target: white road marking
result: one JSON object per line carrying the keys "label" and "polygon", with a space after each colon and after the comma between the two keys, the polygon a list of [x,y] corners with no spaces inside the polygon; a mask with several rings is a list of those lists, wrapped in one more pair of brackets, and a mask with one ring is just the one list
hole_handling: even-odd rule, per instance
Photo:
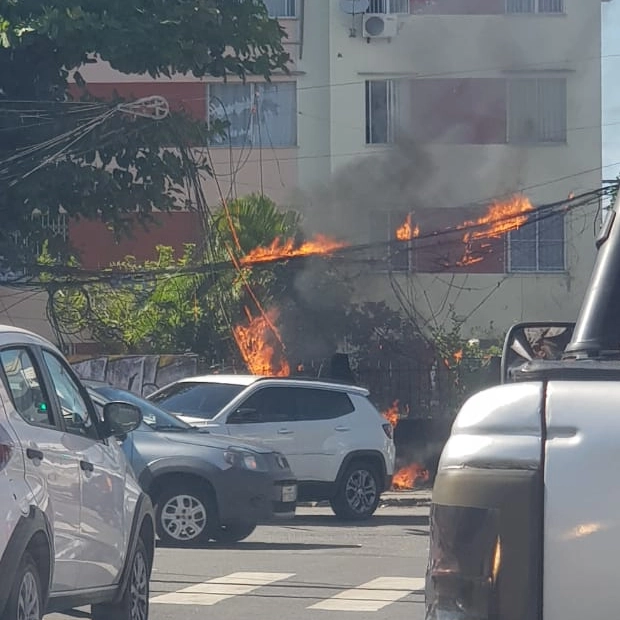
{"label": "white road marking", "polygon": [[294,573],[252,572],[237,572],[229,575],[212,579],[203,583],[194,585],[175,592],[168,593],[154,597],[149,602],[159,604],[184,605],[209,606],[232,597],[247,594],[259,588],[294,576]]}
{"label": "white road marking", "polygon": [[405,597],[413,592],[423,590],[425,586],[425,578],[380,577],[354,588],[339,593],[330,598],[319,602],[309,607],[309,609],[315,609],[335,611],[377,611],[396,601]]}

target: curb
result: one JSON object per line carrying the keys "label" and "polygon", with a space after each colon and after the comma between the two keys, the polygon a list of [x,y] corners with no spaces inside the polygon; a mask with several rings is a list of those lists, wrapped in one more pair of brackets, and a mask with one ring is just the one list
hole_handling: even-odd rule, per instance
{"label": "curb", "polygon": [[[429,506],[431,503],[432,489],[413,492],[389,492],[383,495],[379,503],[379,507],[386,507],[395,506],[404,507]],[[331,507],[328,501],[312,502],[298,502],[296,507],[308,507],[312,508],[319,507]]]}

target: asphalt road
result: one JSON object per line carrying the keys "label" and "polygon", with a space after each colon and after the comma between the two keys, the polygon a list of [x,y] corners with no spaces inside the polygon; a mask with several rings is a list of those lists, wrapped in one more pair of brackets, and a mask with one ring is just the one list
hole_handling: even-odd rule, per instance
{"label": "asphalt road", "polygon": [[[258,528],[250,538],[234,546],[186,550],[158,547],[151,583],[151,620],[203,619],[232,620],[243,618],[265,620],[294,618],[304,620],[342,620],[343,616],[351,618],[386,620],[424,620],[423,582],[428,546],[428,506],[391,506],[380,508],[373,519],[361,525],[344,525],[335,520],[328,508],[299,508],[295,521]],[[69,617],[89,617],[77,609],[71,616],[56,614],[46,616],[46,620],[65,620]]]}

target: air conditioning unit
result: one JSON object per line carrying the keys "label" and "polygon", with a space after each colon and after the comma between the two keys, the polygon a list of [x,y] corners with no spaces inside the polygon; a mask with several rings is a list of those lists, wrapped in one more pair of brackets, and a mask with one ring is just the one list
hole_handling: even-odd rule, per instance
{"label": "air conditioning unit", "polygon": [[392,14],[368,13],[363,15],[363,36],[367,38],[391,38],[397,35],[398,31],[398,16]]}

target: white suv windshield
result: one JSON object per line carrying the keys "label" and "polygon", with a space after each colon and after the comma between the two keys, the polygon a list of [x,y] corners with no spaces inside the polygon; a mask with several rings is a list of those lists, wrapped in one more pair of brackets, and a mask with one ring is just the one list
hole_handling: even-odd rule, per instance
{"label": "white suv windshield", "polygon": [[164,409],[172,413],[207,419],[211,419],[227,404],[243,390],[245,386],[232,384],[197,382],[182,382],[173,385],[156,394],[150,396],[148,400],[156,403]]}

